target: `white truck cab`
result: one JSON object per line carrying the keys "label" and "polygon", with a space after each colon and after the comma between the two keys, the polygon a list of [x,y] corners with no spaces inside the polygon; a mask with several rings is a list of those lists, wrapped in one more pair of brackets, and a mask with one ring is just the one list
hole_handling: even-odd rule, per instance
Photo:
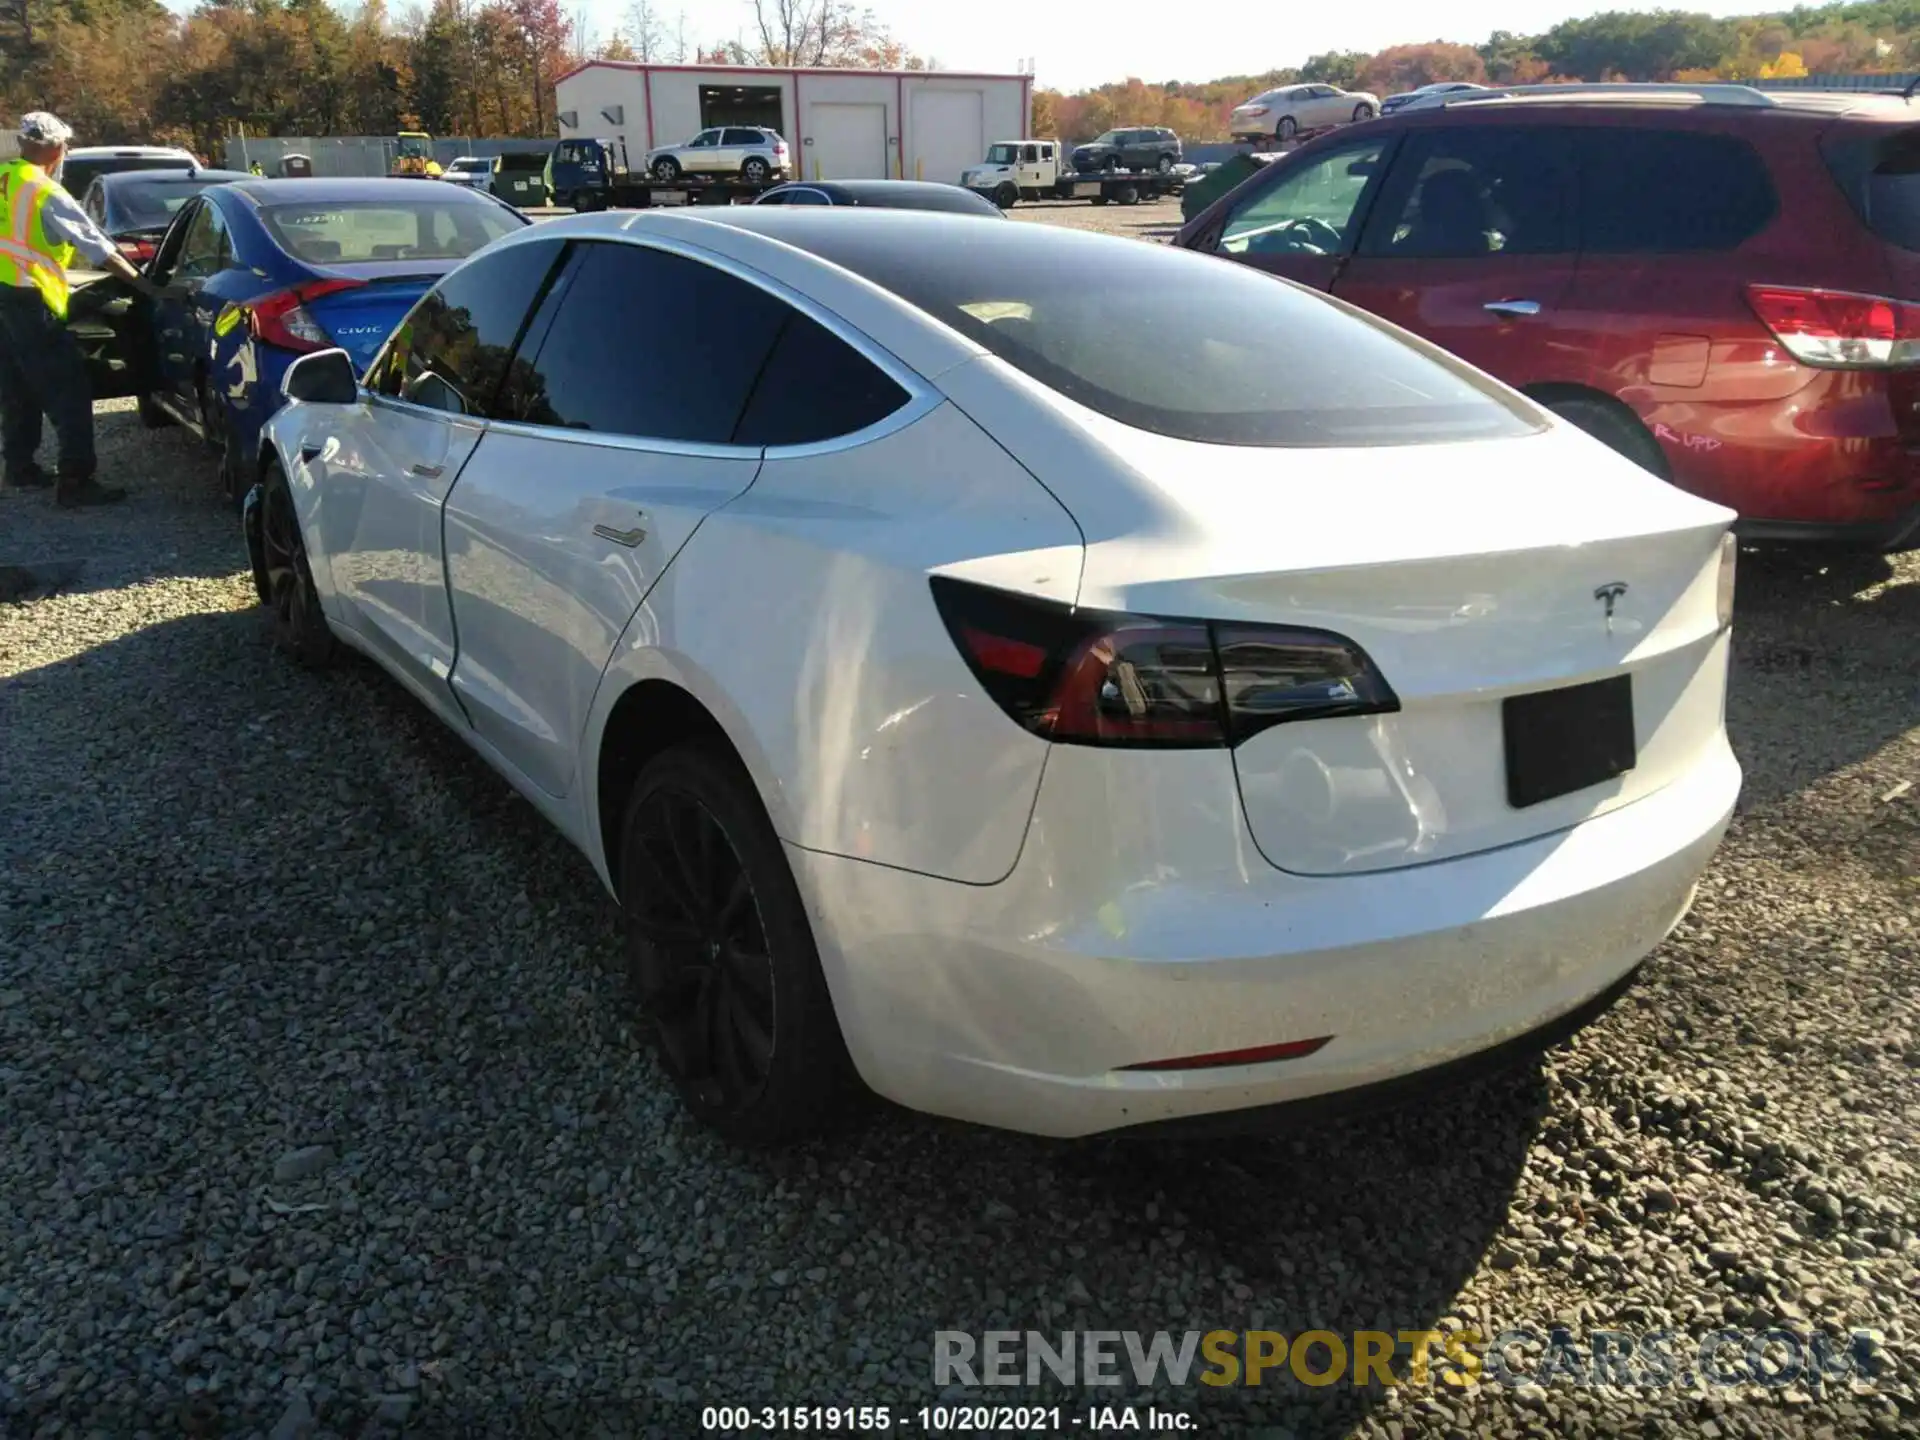
{"label": "white truck cab", "polygon": [[968,168],[961,176],[962,187],[987,195],[1006,209],[1020,199],[1035,200],[1055,193],[1063,165],[1067,165],[1067,151],[1056,138],[993,142],[988,146],[985,158],[978,166]]}

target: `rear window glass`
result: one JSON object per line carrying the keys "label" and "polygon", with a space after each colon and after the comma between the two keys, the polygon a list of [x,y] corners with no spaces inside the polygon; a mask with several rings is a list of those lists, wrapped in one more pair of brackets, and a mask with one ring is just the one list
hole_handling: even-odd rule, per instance
{"label": "rear window glass", "polygon": [[1776,199],[1766,166],[1752,146],[1735,136],[1696,132],[1645,130],[1622,126],[1573,132],[1568,139],[1580,146],[1582,195],[1581,248],[1594,254],[1671,253],[1731,250],[1759,232],[1775,215]]}
{"label": "rear window glass", "polygon": [[845,225],[792,210],[765,215],[785,222],[777,233],[893,292],[1039,382],[1115,421],[1165,436],[1206,443],[1248,446],[1385,446],[1523,435],[1541,428],[1531,410],[1502,387],[1430,347],[1408,341],[1384,325],[1251,268],[1132,240],[1022,225],[981,226],[965,246],[929,245],[908,226],[930,218],[876,212],[869,224]]}
{"label": "rear window glass", "polygon": [[1920,129],[1908,129],[1891,136],[1880,133],[1840,132],[1822,146],[1827,164],[1861,220],[1878,237],[1903,249],[1920,250]]}
{"label": "rear window glass", "polygon": [[125,226],[149,228],[163,226],[195,195],[208,187],[205,181],[178,180],[174,181],[154,180],[116,184],[110,199],[116,222]]}
{"label": "rear window glass", "polygon": [[267,206],[259,214],[278,244],[296,258],[316,264],[465,258],[499,237],[521,228],[518,218],[497,206],[483,203],[452,204],[425,200],[418,202],[335,203]]}

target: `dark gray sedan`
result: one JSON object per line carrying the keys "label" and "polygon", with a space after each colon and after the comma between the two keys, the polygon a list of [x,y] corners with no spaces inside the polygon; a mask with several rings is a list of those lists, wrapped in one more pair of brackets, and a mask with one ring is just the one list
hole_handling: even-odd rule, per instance
{"label": "dark gray sedan", "polygon": [[257,178],[242,172],[182,166],[176,169],[133,169],[103,174],[92,181],[81,200],[86,213],[119,247],[136,266],[150,258],[177,211],[198,193],[212,186]]}
{"label": "dark gray sedan", "polygon": [[925,210],[1006,217],[991,200],[958,186],[933,182],[873,179],[833,181],[797,181],[781,184],[761,194],[754,203],[761,205],[803,205]]}

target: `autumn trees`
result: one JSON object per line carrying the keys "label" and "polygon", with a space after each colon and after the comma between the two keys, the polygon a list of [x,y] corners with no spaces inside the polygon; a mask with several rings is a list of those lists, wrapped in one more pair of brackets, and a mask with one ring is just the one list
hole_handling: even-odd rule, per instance
{"label": "autumn trees", "polygon": [[[213,156],[222,138],[243,127],[251,134],[385,134],[416,127],[441,135],[547,135],[555,132],[554,82],[589,54],[654,62],[918,68],[926,65],[856,0],[740,0],[739,30],[725,39],[690,36],[681,0],[630,0],[617,30],[596,40],[576,32],[569,0],[412,0],[404,11],[385,0],[205,0],[182,16],[151,0],[0,0],[0,115],[47,107],[67,117],[88,141],[173,141]],[[1610,12],[1565,21],[1536,36],[1497,31],[1478,46],[1439,41],[1396,45],[1376,54],[1329,50],[1299,65],[1198,83],[1122,80],[1070,95],[1040,88],[1033,96],[1035,132],[1078,141],[1118,125],[1166,125],[1193,142],[1225,138],[1231,108],[1262,89],[1302,79],[1389,94],[1442,79],[1507,84],[1558,80],[1748,80],[1833,71],[1896,71],[1920,67],[1920,0],[1849,0],[1727,20],[1682,11]]]}
{"label": "autumn trees", "polygon": [[1151,84],[1132,78],[1069,95],[1042,89],[1033,96],[1036,132],[1080,141],[1117,125],[1167,125],[1194,142],[1226,139],[1231,108],[1263,89],[1300,80],[1388,94],[1447,79],[1506,85],[1574,80],[1739,81],[1789,78],[1814,73],[1896,72],[1920,68],[1920,0],[1855,0],[1773,14],[1722,19],[1682,11],[1610,12],[1566,21],[1534,37],[1497,30],[1478,46],[1438,41],[1393,46],[1380,52],[1332,51],[1311,56],[1300,66],[1206,82]]}

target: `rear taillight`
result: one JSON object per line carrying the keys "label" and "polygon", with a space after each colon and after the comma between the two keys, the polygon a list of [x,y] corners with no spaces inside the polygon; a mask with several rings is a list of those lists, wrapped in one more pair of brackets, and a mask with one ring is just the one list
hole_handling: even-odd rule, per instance
{"label": "rear taillight", "polygon": [[1748,288],[1748,297],[1753,310],[1794,358],[1805,364],[1826,368],[1887,368],[1920,363],[1920,306],[1888,297],[1820,289],[1754,285]]}
{"label": "rear taillight", "polygon": [[152,258],[156,251],[156,247],[153,242],[142,240],[125,240],[118,242],[117,248],[129,261],[143,262]]}
{"label": "rear taillight", "polygon": [[1177,619],[1083,610],[938,576],[931,580],[936,605],[950,634],[979,683],[1007,715],[1034,734],[1058,743],[1157,748],[1218,748],[1232,746],[1285,721],[1389,713],[1401,708],[1394,692],[1358,645],[1330,632],[1289,627]]}
{"label": "rear taillight", "polygon": [[248,310],[249,331],[255,339],[280,348],[302,352],[309,352],[331,348],[333,339],[305,308],[307,303],[341,291],[359,287],[364,281],[337,279],[313,282],[277,292],[253,302]]}

